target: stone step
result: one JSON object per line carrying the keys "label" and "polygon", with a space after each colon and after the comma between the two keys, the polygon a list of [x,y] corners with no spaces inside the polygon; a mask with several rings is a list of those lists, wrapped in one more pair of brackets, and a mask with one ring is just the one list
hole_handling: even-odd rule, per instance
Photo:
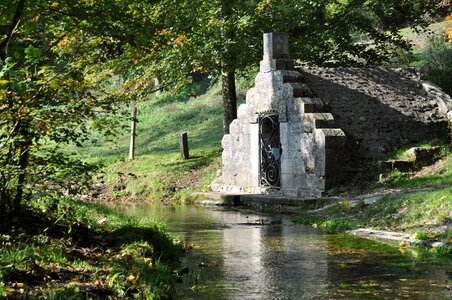
{"label": "stone step", "polygon": [[277,59],[273,59],[273,62],[276,68],[276,70],[293,70],[294,68],[294,63],[292,59],[279,58]]}
{"label": "stone step", "polygon": [[346,138],[346,136],[342,129],[336,128],[321,128],[318,130],[321,130],[325,136],[326,137],[331,137]]}
{"label": "stone step", "polygon": [[300,100],[304,105],[304,112],[307,113],[319,113],[331,111],[330,110],[329,104],[320,98],[299,97],[297,100]]}
{"label": "stone step", "polygon": [[298,82],[293,82],[291,83],[290,83],[293,88],[293,96],[294,98],[303,97],[314,97],[315,95],[313,91],[305,84]]}
{"label": "stone step", "polygon": [[291,70],[281,70],[283,77],[283,83],[298,83],[302,81],[303,79],[303,77],[301,73],[297,71]]}
{"label": "stone step", "polygon": [[330,113],[314,113],[305,115],[314,115],[312,116],[315,121],[315,127],[318,128],[334,128],[335,126],[335,121],[333,115]]}
{"label": "stone step", "polygon": [[214,192],[195,192],[187,194],[187,202],[192,203],[203,205],[210,206],[208,205],[217,206],[221,206],[225,205],[236,206],[240,199],[240,194],[233,194]]}

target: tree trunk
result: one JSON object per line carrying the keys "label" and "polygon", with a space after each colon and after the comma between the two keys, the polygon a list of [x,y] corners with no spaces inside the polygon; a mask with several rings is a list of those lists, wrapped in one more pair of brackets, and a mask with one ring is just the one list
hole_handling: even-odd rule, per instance
{"label": "tree trunk", "polygon": [[21,152],[19,159],[20,174],[19,174],[18,178],[17,191],[15,196],[13,199],[12,208],[10,213],[10,217],[13,218],[20,214],[22,198],[23,199],[26,180],[26,172],[28,165],[29,151],[29,147],[28,143],[22,147]]}
{"label": "tree trunk", "polygon": [[221,29],[221,34],[223,42],[222,65],[221,73],[222,79],[222,97],[224,109],[224,115],[223,126],[225,134],[229,134],[229,127],[232,121],[237,118],[237,102],[235,80],[235,76],[236,56],[234,50],[234,26],[230,19],[233,12],[233,2],[229,0],[221,0],[221,19],[224,21]]}
{"label": "tree trunk", "polygon": [[12,19],[8,30],[4,39],[0,44],[0,58],[4,59],[7,57],[9,44],[11,40],[15,30],[19,23],[25,3],[25,0],[20,0],[17,5],[13,19]]}
{"label": "tree trunk", "polygon": [[225,134],[229,134],[229,126],[233,120],[237,118],[237,102],[235,80],[235,71],[222,71],[222,97],[224,109],[224,116],[223,125]]}

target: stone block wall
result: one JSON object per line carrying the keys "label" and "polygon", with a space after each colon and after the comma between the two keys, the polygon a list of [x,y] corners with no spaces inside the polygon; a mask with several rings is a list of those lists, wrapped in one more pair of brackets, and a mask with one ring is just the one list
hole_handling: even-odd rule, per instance
{"label": "stone block wall", "polygon": [[[449,130],[447,126],[447,114],[452,108],[452,104],[448,108],[446,103],[452,103],[450,97],[441,92],[439,88],[421,81],[415,73],[403,70],[396,70],[376,68],[305,68],[301,70],[306,84],[318,95],[328,103],[336,125],[344,131],[348,138],[346,146],[352,158],[350,168],[358,170],[363,161],[374,161],[383,159],[388,153],[402,146],[434,141],[444,138]],[[335,152],[327,154],[328,159],[344,160],[340,157],[334,158]],[[328,166],[334,166],[329,162]],[[327,174],[330,172],[327,166]]]}

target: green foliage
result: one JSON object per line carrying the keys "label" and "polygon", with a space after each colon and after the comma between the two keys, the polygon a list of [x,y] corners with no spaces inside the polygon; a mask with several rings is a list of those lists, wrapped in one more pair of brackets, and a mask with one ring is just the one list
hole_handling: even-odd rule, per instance
{"label": "green foliage", "polygon": [[[431,226],[440,226],[444,224],[450,224],[452,217],[451,213],[452,209],[452,202],[448,200],[452,198],[452,188],[448,187],[444,187],[428,192],[414,192],[398,196],[392,196],[384,197],[370,205],[356,205],[346,208],[341,204],[330,206],[319,211],[311,211],[301,212],[300,215],[294,218],[294,222],[302,224],[310,225],[314,224],[319,227],[324,227],[327,231],[336,232],[358,227],[389,228],[416,228],[423,227],[427,222]],[[434,233],[426,228],[416,231],[416,238],[420,239],[439,238],[450,238],[450,232],[446,230],[442,232]]]}
{"label": "green foliage", "polygon": [[305,215],[298,216],[293,218],[292,221],[298,224],[311,225],[324,229],[327,233],[334,233],[343,232],[354,228],[358,225],[354,221],[345,219],[337,218],[333,216],[328,216],[330,217],[323,216],[309,215],[305,214]]}
{"label": "green foliage", "polygon": [[452,78],[452,66],[450,62],[452,61],[452,42],[447,42],[443,34],[432,38],[430,41],[426,51],[426,60],[424,65],[423,70],[428,79],[442,88],[442,90],[452,96],[452,84],[450,78]]}
{"label": "green foliage", "polygon": [[443,230],[438,233],[437,234],[438,237],[442,238],[446,238],[450,240],[452,240],[452,230],[450,229],[446,229],[444,230]]}
{"label": "green foliage", "polygon": [[[180,248],[166,232],[161,220],[155,224],[151,220],[126,216],[111,207],[74,201],[66,198],[58,199],[43,197],[33,201],[33,209],[26,208],[27,218],[16,220],[16,229],[12,230],[8,236],[0,235],[2,246],[0,250],[0,291],[2,296],[16,295],[26,298],[106,298],[110,297],[159,299],[171,297],[177,275],[175,263],[180,254]],[[35,290],[36,285],[44,288]]]}
{"label": "green foliage", "polygon": [[[71,147],[68,151],[78,153],[77,158],[88,157],[89,162],[106,165],[102,170],[105,175],[104,179],[107,185],[111,190],[107,196],[111,196],[113,191],[118,195],[152,203],[163,200],[185,201],[186,194],[191,191],[208,191],[210,182],[216,177],[221,162],[222,112],[220,90],[220,86],[217,82],[210,86],[206,93],[203,94],[205,87],[203,82],[192,87],[187,87],[176,93],[163,92],[160,96],[151,98],[147,102],[137,104],[138,110],[138,116],[136,146],[135,152],[136,157],[134,161],[119,158],[127,155],[129,143],[130,128],[123,130],[121,135],[114,141],[109,141],[93,132],[94,143],[86,142],[82,148]],[[184,131],[188,132],[190,159],[186,160],[181,159],[179,145],[179,134]],[[244,95],[250,84],[249,78],[243,79],[239,77],[237,81],[239,99],[243,100]]]}
{"label": "green foliage", "polygon": [[428,187],[439,187],[448,186],[452,185],[452,159],[449,158],[443,163],[435,173],[428,175],[411,178],[406,174],[400,174],[396,173],[395,176],[389,177],[393,180],[389,184],[390,187],[399,188],[405,188]]}
{"label": "green foliage", "polygon": [[400,171],[396,168],[395,169],[391,171],[391,172],[380,179],[380,183],[384,183],[386,184],[396,182],[408,177],[408,174]]}
{"label": "green foliage", "polygon": [[[451,233],[449,229],[438,230],[434,228],[450,225],[452,218],[452,187],[452,179],[451,175],[452,167],[452,160],[449,154],[438,168],[434,168],[435,172],[429,175],[418,176],[411,178],[407,176],[402,177],[393,175],[394,181],[389,185],[398,189],[422,188],[418,190],[408,190],[404,193],[397,195],[383,197],[373,203],[366,203],[363,199],[351,201],[346,199],[339,201],[334,205],[322,199],[316,206],[314,202],[308,207],[304,207],[294,219],[296,223],[311,225],[315,224],[316,227],[324,227],[328,231],[334,232],[359,227],[368,227],[378,229],[401,230],[411,232],[419,239],[440,239],[451,242]],[[450,152],[446,146],[445,153]],[[443,249],[439,251],[450,251]]]}
{"label": "green foliage", "polygon": [[[96,55],[111,48],[117,39],[112,39],[110,44],[105,42],[106,31],[102,31],[102,36],[96,36],[98,28],[112,24],[99,21],[100,25],[92,26],[96,19],[90,19],[93,15],[106,16],[101,10],[112,1],[96,1],[94,6],[84,1],[15,1],[9,0],[2,10],[0,33],[0,161],[3,167],[0,171],[0,188],[1,228],[6,228],[10,219],[19,213],[21,203],[35,191],[44,188],[48,191],[62,191],[77,192],[87,183],[90,174],[95,168],[72,158],[62,153],[61,149],[71,143],[79,144],[89,136],[91,120],[107,113],[113,113],[121,100],[111,88],[111,84],[96,81],[88,66],[102,62],[108,55]],[[113,119],[103,119],[98,129],[108,134],[114,133],[108,128],[115,127]],[[117,14],[122,14],[120,7],[116,6]]]}
{"label": "green foliage", "polygon": [[327,232],[332,233],[341,232],[355,228],[356,228],[356,224],[352,221],[348,220],[328,220],[321,223],[320,226],[326,230]]}
{"label": "green foliage", "polygon": [[416,232],[414,236],[416,239],[423,240],[427,240],[432,238],[434,236],[428,232],[424,230],[420,230]]}

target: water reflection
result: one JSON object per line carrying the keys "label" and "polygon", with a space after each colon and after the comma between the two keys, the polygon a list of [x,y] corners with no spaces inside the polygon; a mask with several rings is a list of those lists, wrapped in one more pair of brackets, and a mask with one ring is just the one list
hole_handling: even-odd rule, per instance
{"label": "water reflection", "polygon": [[229,210],[184,206],[167,207],[157,206],[145,208],[131,208],[128,213],[147,216],[156,219],[162,218],[166,219],[169,231],[177,235],[185,242],[195,246],[182,263],[189,268],[190,273],[179,287],[178,298],[185,299],[307,299],[380,297],[387,298],[400,297],[443,298],[451,295],[447,289],[449,284],[446,268],[441,266],[431,267],[416,264],[393,247],[388,250],[374,248],[377,244],[370,242],[362,247],[350,247],[346,237],[328,236],[320,230],[292,224],[286,217],[268,216]]}

